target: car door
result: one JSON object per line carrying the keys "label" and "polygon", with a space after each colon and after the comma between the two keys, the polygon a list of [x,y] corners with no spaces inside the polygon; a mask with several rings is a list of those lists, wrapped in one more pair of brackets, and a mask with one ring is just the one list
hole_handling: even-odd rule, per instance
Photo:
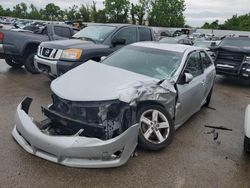
{"label": "car door", "polygon": [[115,39],[123,39],[125,40],[125,44],[115,44],[113,43],[112,51],[115,51],[124,46],[127,45],[137,42],[138,39],[137,34],[137,27],[126,27],[124,28],[123,28],[116,33],[113,38],[112,41]]}
{"label": "car door", "polygon": [[[213,86],[216,73],[214,65],[212,60],[210,59],[212,58],[209,58],[208,54],[203,51],[200,52],[202,63],[203,68],[204,72],[204,74],[206,78],[205,86],[206,84],[205,92],[205,96],[209,96],[208,95],[210,91]],[[206,100],[205,98],[204,100]]]}
{"label": "car door", "polygon": [[188,73],[192,74],[193,78],[189,83],[181,82],[179,80],[177,84],[178,96],[176,108],[176,116],[175,123],[176,125],[184,123],[186,120],[201,108],[204,98],[205,88],[205,84],[206,80],[203,70],[201,62],[200,53],[197,51],[190,54],[187,60],[183,70],[180,76],[180,78],[184,77],[184,73]]}

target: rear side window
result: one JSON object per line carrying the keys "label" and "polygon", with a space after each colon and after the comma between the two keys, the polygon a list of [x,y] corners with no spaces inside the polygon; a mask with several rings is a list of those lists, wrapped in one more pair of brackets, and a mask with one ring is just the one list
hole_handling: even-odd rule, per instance
{"label": "rear side window", "polygon": [[198,52],[194,52],[196,53],[191,54],[187,62],[186,69],[185,67],[185,72],[192,74],[195,77],[201,75],[203,72],[201,64],[200,54]]}
{"label": "rear side window", "polygon": [[204,52],[199,53],[201,54],[201,58],[203,65],[204,68],[207,68],[212,65],[212,62],[208,56],[208,55]]}
{"label": "rear side window", "polygon": [[55,34],[62,37],[69,38],[71,37],[71,33],[70,29],[66,27],[56,26],[55,25],[54,30]]}
{"label": "rear side window", "polygon": [[137,42],[137,28],[135,27],[127,27],[129,28],[125,28],[118,32],[118,34],[113,38],[124,39],[126,40],[126,45],[136,42]]}
{"label": "rear side window", "polygon": [[151,30],[147,28],[140,28],[139,26],[139,31],[140,41],[151,41],[152,39]]}

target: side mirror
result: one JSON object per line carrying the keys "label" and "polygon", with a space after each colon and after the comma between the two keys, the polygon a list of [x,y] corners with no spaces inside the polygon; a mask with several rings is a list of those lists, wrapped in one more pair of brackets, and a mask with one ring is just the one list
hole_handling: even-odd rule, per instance
{"label": "side mirror", "polygon": [[192,74],[188,73],[184,73],[184,77],[185,83],[190,83],[193,79],[194,78]]}
{"label": "side mirror", "polygon": [[99,59],[102,61],[107,58],[107,56],[103,56]]}
{"label": "side mirror", "polygon": [[114,46],[117,45],[122,45],[126,44],[126,39],[118,38],[113,38],[112,41],[111,41]]}

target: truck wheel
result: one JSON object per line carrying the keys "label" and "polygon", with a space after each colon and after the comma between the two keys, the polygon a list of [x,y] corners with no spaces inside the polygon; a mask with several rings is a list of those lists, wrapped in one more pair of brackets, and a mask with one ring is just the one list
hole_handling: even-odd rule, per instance
{"label": "truck wheel", "polygon": [[160,150],[168,146],[172,141],[174,137],[175,130],[173,121],[171,117],[167,111],[163,108],[161,106],[155,105],[148,105],[139,109],[137,115],[137,120],[139,124],[139,133],[138,142],[141,147],[148,150],[153,150],[155,151]]}
{"label": "truck wheel", "polygon": [[39,72],[36,68],[34,64],[34,57],[36,54],[37,53],[32,53],[28,55],[25,61],[24,65],[27,71],[33,74],[38,74]]}
{"label": "truck wheel", "polygon": [[8,65],[14,68],[19,68],[23,66],[23,63],[20,62],[11,58],[6,58],[5,61]]}

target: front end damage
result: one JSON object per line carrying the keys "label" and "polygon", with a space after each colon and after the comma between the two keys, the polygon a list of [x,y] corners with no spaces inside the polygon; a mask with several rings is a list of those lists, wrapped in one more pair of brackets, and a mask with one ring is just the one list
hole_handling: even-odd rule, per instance
{"label": "front end damage", "polygon": [[[100,107],[99,115],[90,111],[90,113],[85,110],[86,114],[85,119],[76,119],[73,117],[65,116],[66,113],[71,113],[70,109],[66,109],[67,105],[58,104],[60,99],[55,99],[53,96],[54,104],[46,108],[42,107],[43,113],[49,118],[41,122],[35,122],[28,116],[28,112],[32,99],[27,97],[22,103],[18,105],[16,115],[16,123],[12,133],[13,136],[16,140],[27,152],[50,161],[73,167],[98,168],[116,167],[124,164],[129,158],[134,151],[137,145],[138,127],[136,123],[131,125],[133,118],[126,117],[133,113],[133,109],[124,104],[118,104],[125,106],[118,112],[114,110],[115,114],[109,114],[108,107],[112,106],[112,104],[107,104]],[[96,106],[92,104],[84,104],[78,108],[82,109],[84,105],[86,108],[91,108],[96,110]],[[123,130],[120,128],[128,125],[127,129]],[[97,121],[92,116],[98,115]],[[73,113],[85,113],[80,111]],[[76,106],[73,110],[78,110]],[[119,126],[122,122],[123,126]],[[58,107],[57,111],[54,110]],[[124,119],[130,119],[127,121]],[[92,122],[94,120],[97,122]]]}
{"label": "front end damage", "polygon": [[134,151],[137,145],[139,126],[136,120],[136,115],[138,104],[145,101],[153,101],[164,106],[173,119],[175,115],[176,92],[173,85],[166,81],[149,80],[142,82],[132,82],[117,88],[117,100],[103,101],[89,101],[85,102],[75,101],[71,101],[61,98],[54,94],[52,95],[53,103],[48,107],[42,107],[42,112],[47,118],[43,121],[37,122],[28,116],[28,112],[32,99],[27,97],[22,103],[18,105],[16,115],[16,123],[12,133],[13,136],[16,140],[27,152],[53,162],[73,167],[98,168],[116,167],[123,165],[127,161]]}

